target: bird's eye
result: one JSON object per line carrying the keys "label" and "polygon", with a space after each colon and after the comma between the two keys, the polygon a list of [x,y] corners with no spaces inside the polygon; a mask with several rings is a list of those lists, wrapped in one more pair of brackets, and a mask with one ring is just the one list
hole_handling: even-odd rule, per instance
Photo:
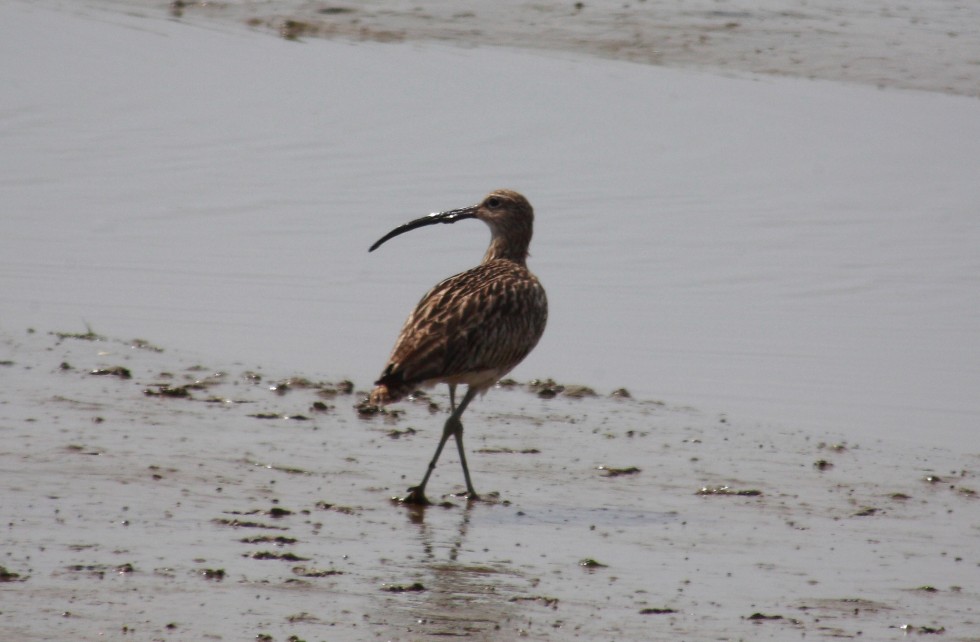
{"label": "bird's eye", "polygon": [[496,197],[489,197],[486,202],[487,206],[493,209],[499,208],[502,202],[500,198]]}

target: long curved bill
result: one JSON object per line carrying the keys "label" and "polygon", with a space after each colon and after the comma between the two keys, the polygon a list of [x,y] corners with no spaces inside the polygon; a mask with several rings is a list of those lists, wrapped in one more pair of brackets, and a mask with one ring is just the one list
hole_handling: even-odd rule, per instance
{"label": "long curved bill", "polygon": [[372,252],[384,243],[394,237],[415,229],[426,226],[441,223],[451,224],[461,220],[476,217],[477,206],[472,206],[439,213],[433,213],[402,225],[392,230],[377,241],[369,248],[369,252]]}

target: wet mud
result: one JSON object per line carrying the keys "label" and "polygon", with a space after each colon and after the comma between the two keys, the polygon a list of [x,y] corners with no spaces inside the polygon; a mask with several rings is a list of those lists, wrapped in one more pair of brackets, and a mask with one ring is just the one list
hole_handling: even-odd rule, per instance
{"label": "wet mud", "polygon": [[705,415],[694,409],[551,381],[507,382],[471,407],[464,418],[474,484],[487,501],[466,502],[458,462],[448,448],[429,485],[433,507],[406,506],[390,501],[418,481],[435,446],[448,405],[443,389],[430,391],[383,412],[361,412],[367,386],[316,373],[276,373],[252,363],[206,364],[169,347],[96,335],[26,330],[0,335],[0,458],[3,528],[0,537],[0,637],[13,640],[98,639],[420,640],[454,638],[478,640],[686,640],[896,639],[924,636],[963,641],[980,639],[980,505],[978,501],[980,453],[958,453],[929,446],[853,442],[840,433],[812,434],[789,426],[743,425],[734,417]]}
{"label": "wet mud", "polygon": [[859,6],[836,2],[788,4],[784,2],[693,0],[683,3],[644,1],[629,3],[602,1],[566,3],[513,2],[498,6],[475,2],[428,2],[424,7],[388,0],[332,5],[291,0],[270,4],[176,0],[170,4],[170,16],[184,21],[203,17],[236,21],[294,42],[312,38],[339,38],[379,42],[430,41],[567,51],[657,65],[814,78],[977,96],[976,70],[978,9],[966,1],[929,0],[903,5],[876,0],[867,0]]}

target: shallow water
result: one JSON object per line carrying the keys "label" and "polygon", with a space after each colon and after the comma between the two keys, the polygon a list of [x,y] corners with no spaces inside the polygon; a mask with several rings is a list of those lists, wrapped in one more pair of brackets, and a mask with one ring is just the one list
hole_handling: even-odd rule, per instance
{"label": "shallow water", "polygon": [[543,56],[498,49],[312,40],[288,42],[219,22],[183,24],[143,10],[135,16],[87,6],[67,11],[17,2],[4,5],[1,74],[11,91],[0,116],[6,150],[0,161],[6,210],[0,221],[0,289],[5,294],[1,329],[16,335],[29,327],[145,337],[209,357],[277,365],[368,384],[376,375],[407,312],[429,285],[478,261],[488,236],[478,223],[431,229],[398,239],[369,256],[366,247],[393,226],[429,211],[470,204],[491,188],[508,185],[526,192],[539,213],[531,263],[549,290],[552,314],[544,340],[515,374],[520,378],[550,375],[611,390],[624,384],[641,396],[781,426],[980,449],[978,254],[976,161],[980,158],[978,102],[962,98],[773,78],[726,78],[568,55]]}

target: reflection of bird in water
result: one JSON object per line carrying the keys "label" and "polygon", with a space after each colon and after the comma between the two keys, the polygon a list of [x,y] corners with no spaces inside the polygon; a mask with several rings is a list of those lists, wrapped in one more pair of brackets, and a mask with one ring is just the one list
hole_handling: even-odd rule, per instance
{"label": "reflection of bird in water", "polygon": [[[467,541],[475,506],[471,501],[458,511],[433,515],[424,510],[410,510],[405,513],[406,521],[402,532],[413,547],[420,547],[398,565],[418,579],[425,589],[408,600],[389,601],[382,597],[383,621],[399,628],[391,630],[396,638],[410,630],[415,639],[455,639],[460,638],[489,640],[508,639],[508,630],[516,638],[532,616],[527,612],[531,603],[526,598],[538,581],[528,577],[511,560],[502,560],[494,553],[477,550]],[[436,524],[427,523],[427,515],[435,518]],[[402,624],[397,622],[401,617],[410,620]]]}
{"label": "reflection of bird in water", "polygon": [[[442,281],[426,294],[406,321],[388,361],[371,394],[371,402],[380,405],[396,402],[418,388],[443,382],[449,385],[451,411],[436,451],[420,484],[410,489],[403,502],[429,504],[423,492],[449,436],[455,437],[470,501],[478,498],[470,478],[464,452],[462,414],[477,393],[484,393],[525,358],[542,336],[547,321],[547,302],[545,292],[539,281],[525,266],[533,228],[533,209],[527,200],[517,192],[503,189],[489,193],[479,205],[429,215],[405,224],[391,231],[372,246],[371,251],[395,236],[422,226],[474,218],[484,221],[491,229],[490,245],[480,265]],[[455,398],[458,384],[467,384],[467,391],[457,406]]]}

